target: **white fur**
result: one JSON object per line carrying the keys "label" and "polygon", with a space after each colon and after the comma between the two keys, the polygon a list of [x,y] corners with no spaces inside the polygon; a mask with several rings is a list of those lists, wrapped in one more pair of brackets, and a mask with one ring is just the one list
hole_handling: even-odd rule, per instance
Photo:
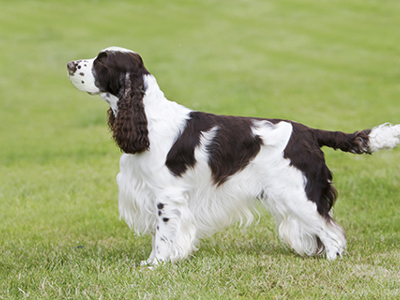
{"label": "white fur", "polygon": [[391,125],[390,123],[386,123],[372,129],[371,133],[369,135],[370,148],[370,152],[375,152],[384,149],[389,149],[393,148],[400,143],[400,125]]}
{"label": "white fur", "polygon": [[103,51],[116,52],[126,52],[137,53],[133,51],[128,49],[116,46],[110,46],[112,47],[108,47],[102,50],[103,53]]}

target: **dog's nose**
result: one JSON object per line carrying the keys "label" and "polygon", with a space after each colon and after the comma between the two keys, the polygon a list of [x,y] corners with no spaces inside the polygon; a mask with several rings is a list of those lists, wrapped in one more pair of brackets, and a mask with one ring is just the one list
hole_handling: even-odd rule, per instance
{"label": "dog's nose", "polygon": [[67,66],[69,75],[74,75],[75,71],[76,73],[77,67],[77,63],[74,61],[72,61],[68,63]]}

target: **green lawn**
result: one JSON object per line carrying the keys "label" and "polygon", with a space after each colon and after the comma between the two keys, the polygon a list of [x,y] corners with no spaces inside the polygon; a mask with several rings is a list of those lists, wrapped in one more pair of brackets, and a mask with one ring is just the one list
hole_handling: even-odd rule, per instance
{"label": "green lawn", "polygon": [[348,237],[348,254],[331,263],[322,258],[301,258],[283,246],[275,234],[273,220],[264,211],[259,222],[246,228],[233,227],[203,241],[200,249],[190,260],[149,270],[138,266],[150,253],[150,237],[137,237],[119,218],[117,204],[118,187],[115,180],[120,152],[111,139],[106,123],[107,104],[98,97],[92,97],[74,89],[67,78],[66,63],[70,60],[93,57],[103,48],[114,45],[130,48],[140,53],[168,98],[195,109],[216,113],[290,119],[315,127],[351,132],[387,122],[400,123],[400,2],[396,0],[341,0],[331,1],[291,0],[171,1],[157,0],[135,1],[0,0],[0,299],[314,299],[399,299],[400,292],[400,149],[367,156],[355,156],[326,149],[326,158],[334,174],[339,196],[334,217],[346,230]]}

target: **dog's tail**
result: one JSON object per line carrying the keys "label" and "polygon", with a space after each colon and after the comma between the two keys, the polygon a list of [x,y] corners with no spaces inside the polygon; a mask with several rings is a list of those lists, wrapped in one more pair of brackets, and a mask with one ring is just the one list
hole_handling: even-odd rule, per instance
{"label": "dog's tail", "polygon": [[369,129],[348,134],[341,132],[335,132],[320,130],[315,130],[318,143],[320,147],[325,146],[340,150],[357,154],[370,153],[368,154],[384,149],[392,149],[400,143],[400,125],[393,125],[386,123],[371,129]]}

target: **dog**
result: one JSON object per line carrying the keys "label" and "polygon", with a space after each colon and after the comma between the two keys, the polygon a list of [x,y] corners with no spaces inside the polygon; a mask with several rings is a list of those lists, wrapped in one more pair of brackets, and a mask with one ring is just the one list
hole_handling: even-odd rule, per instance
{"label": "dog", "polygon": [[327,167],[321,147],[325,146],[357,154],[370,154],[376,151],[395,147],[400,141],[400,125],[383,124],[374,128],[351,133],[335,132],[313,129],[302,124],[287,120],[217,115],[192,110],[166,99],[156,80],[145,67],[142,58],[134,51],[117,47],[110,47],[101,51],[95,58],[72,61],[67,64],[69,79],[78,90],[100,96],[109,103],[108,123],[115,141],[123,153],[120,159],[120,171],[117,177],[119,189],[119,210],[121,218],[138,233],[152,235],[152,251],[145,264],[152,265],[169,261],[174,262],[187,258],[198,248],[200,240],[235,222],[250,224],[253,219],[255,205],[260,201],[267,207],[275,219],[280,240],[301,256],[324,255],[330,261],[342,255],[346,248],[346,236],[342,227],[333,220],[332,211],[337,195],[332,183],[332,173]]}

